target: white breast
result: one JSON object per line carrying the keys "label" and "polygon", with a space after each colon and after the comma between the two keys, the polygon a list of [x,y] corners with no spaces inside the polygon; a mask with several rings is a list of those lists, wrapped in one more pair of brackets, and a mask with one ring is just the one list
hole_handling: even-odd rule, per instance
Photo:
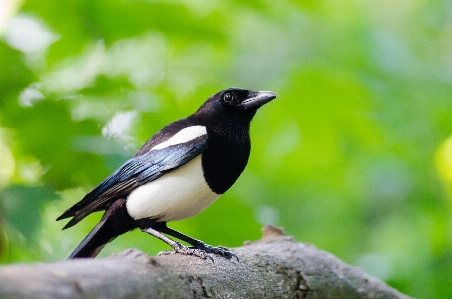
{"label": "white breast", "polygon": [[[215,201],[220,196],[214,193],[206,183],[203,174],[201,162],[201,155],[200,155],[179,168],[164,175],[156,180],[137,188],[129,195],[126,206],[129,214],[135,219],[149,218],[150,217],[157,218],[162,221],[172,221],[187,218],[196,215],[205,209]],[[207,134],[205,126],[192,126],[183,129],[166,141],[156,145],[150,150],[160,150],[172,145],[184,143],[203,135]]]}
{"label": "white breast", "polygon": [[204,180],[201,164],[201,155],[195,158],[183,166],[151,182],[136,189],[129,195],[126,206],[129,214],[135,219],[149,218],[150,217],[157,218],[161,221],[175,221],[193,216],[201,212],[213,203],[220,195],[213,192]]}

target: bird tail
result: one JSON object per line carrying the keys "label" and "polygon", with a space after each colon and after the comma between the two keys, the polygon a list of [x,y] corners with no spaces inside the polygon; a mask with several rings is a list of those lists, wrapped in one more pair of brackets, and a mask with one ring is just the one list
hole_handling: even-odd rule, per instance
{"label": "bird tail", "polygon": [[107,224],[109,219],[104,219],[98,223],[69,256],[68,259],[79,258],[83,258],[96,257],[105,245],[117,236],[112,235],[112,231]]}
{"label": "bird tail", "polygon": [[[100,221],[82,241],[67,259],[80,258],[96,257],[103,247],[118,236],[134,229],[138,226],[139,222],[137,222],[128,214],[126,206],[126,199],[117,199],[107,210]],[[151,219],[142,219],[148,225],[156,221]]]}

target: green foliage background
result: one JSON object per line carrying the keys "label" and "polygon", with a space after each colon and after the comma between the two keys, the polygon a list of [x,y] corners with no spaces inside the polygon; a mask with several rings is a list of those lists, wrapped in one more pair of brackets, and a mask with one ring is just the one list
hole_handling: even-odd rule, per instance
{"label": "green foliage background", "polygon": [[[217,203],[196,217],[171,224],[174,228],[214,245],[240,246],[244,240],[257,240],[263,223],[272,222],[300,241],[309,242],[384,280],[401,291],[420,298],[452,298],[452,116],[452,6],[448,0],[426,0],[374,1],[354,0],[292,1],[288,0],[222,1],[28,0],[21,3],[3,1],[4,8],[11,13],[0,34],[0,263],[60,260],[65,258],[94,225],[101,215],[92,215],[75,227],[62,233],[64,223],[53,220],[131,156],[145,140],[166,124],[191,113],[211,94],[231,86],[275,91],[280,97],[259,111],[252,124],[252,154],[247,168],[237,183]],[[135,246],[151,254],[167,249],[166,245],[138,231],[120,237],[106,247],[100,256],[105,256]]]}

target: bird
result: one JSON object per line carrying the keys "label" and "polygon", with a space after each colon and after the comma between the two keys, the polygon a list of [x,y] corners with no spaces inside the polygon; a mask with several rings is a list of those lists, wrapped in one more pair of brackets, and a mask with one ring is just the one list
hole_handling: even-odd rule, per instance
{"label": "bird", "polygon": [[[67,258],[95,258],[105,245],[120,235],[133,230],[138,229],[159,239],[171,246],[175,253],[213,259],[210,254],[222,256],[228,259],[238,256],[221,246],[215,247],[181,233],[167,226],[167,222],[175,221],[191,217],[201,212],[213,203],[235,183],[247,165],[251,148],[250,133],[250,123],[259,108],[277,97],[276,93],[269,91],[255,91],[239,88],[228,88],[210,96],[192,115],[173,122],[164,127],[149,139],[134,155],[103,181],[86,194],[80,201],[68,209],[55,220],[71,218],[62,230],[72,227],[93,212],[105,211],[102,218]],[[173,238],[186,242],[192,246],[185,246]]]}

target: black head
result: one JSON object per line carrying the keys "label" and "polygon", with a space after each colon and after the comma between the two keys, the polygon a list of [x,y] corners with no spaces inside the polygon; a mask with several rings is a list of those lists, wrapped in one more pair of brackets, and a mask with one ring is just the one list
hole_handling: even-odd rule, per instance
{"label": "black head", "polygon": [[207,101],[202,105],[194,115],[205,119],[209,119],[215,122],[250,122],[257,110],[265,104],[277,97],[275,93],[268,91],[254,91],[237,88],[228,88],[217,93],[209,97]]}

